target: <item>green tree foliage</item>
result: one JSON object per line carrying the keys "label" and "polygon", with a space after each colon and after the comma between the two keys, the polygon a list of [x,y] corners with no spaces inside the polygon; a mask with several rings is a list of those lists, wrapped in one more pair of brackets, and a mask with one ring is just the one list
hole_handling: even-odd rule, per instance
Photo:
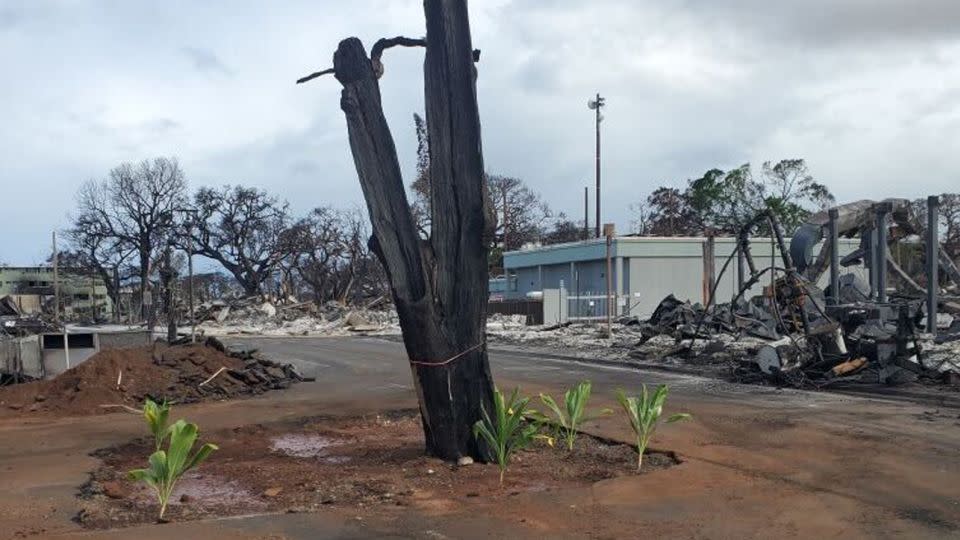
{"label": "green tree foliage", "polygon": [[749,162],[729,171],[710,169],[699,178],[689,181],[685,190],[681,192],[678,188],[660,187],[650,194],[642,208],[645,234],[669,236],[699,234],[709,231],[724,234],[733,234],[757,212],[769,208],[777,215],[786,231],[791,232],[813,212],[823,209],[835,201],[827,186],[815,181],[803,159],[786,159],[776,163],[766,162],[762,164],[759,175],[755,175]]}

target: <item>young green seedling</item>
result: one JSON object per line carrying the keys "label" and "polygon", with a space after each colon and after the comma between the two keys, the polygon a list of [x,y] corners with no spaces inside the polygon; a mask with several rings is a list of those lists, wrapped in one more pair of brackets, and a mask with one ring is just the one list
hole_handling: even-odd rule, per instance
{"label": "young green seedling", "polygon": [[143,411],[143,415],[150,431],[153,435],[155,440],[155,450],[160,450],[163,442],[167,435],[168,428],[167,424],[171,405],[165,400],[159,405],[151,399],[147,398],[144,404]]}
{"label": "young green seedling", "polygon": [[[638,452],[638,471],[642,468],[643,455],[659,424],[668,390],[667,385],[659,385],[652,395],[648,393],[646,385],[642,385],[642,394],[638,397],[629,397],[621,390],[617,390],[617,399],[629,418],[631,426],[636,436],[636,444]],[[670,423],[691,418],[691,414],[683,413],[678,413],[667,418],[665,422]]]}
{"label": "young green seedling", "polygon": [[149,468],[129,471],[128,475],[131,480],[144,482],[154,490],[160,504],[159,519],[162,521],[170,497],[178,480],[188,471],[203,462],[213,451],[219,449],[216,445],[207,443],[191,456],[190,453],[199,435],[198,426],[181,419],[169,427],[169,443],[167,451],[157,450],[149,458]]}
{"label": "young green seedling", "polygon": [[565,441],[568,450],[572,450],[577,436],[583,423],[596,417],[612,413],[611,409],[603,409],[596,415],[586,416],[586,404],[590,397],[592,385],[589,380],[584,380],[565,392],[563,405],[562,409],[551,396],[543,393],[539,395],[541,401],[552,411],[554,418],[550,418],[538,413],[533,416],[542,422],[553,424],[555,428],[555,435]]}
{"label": "young green seedling", "polygon": [[478,440],[482,437],[493,453],[500,471],[500,484],[503,484],[504,474],[514,452],[529,446],[537,436],[537,425],[525,421],[525,415],[531,411],[525,410],[530,398],[518,398],[519,389],[515,389],[507,401],[498,389],[494,389],[493,401],[494,407],[492,418],[486,409],[482,406],[482,419],[475,423],[473,429],[474,435]]}

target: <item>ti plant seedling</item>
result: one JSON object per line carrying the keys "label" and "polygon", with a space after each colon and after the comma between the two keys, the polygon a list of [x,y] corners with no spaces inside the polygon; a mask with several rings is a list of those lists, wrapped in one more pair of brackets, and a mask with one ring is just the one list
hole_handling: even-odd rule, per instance
{"label": "ti plant seedling", "polygon": [[159,519],[162,521],[170,497],[177,482],[186,472],[200,464],[214,451],[218,449],[217,445],[206,443],[191,456],[190,453],[199,435],[199,430],[198,426],[181,419],[169,427],[169,445],[166,451],[161,449],[154,452],[149,458],[149,468],[129,471],[128,475],[131,480],[144,482],[154,490],[160,504]]}
{"label": "ti plant seedling", "polygon": [[482,438],[490,448],[497,462],[500,472],[500,484],[502,485],[505,471],[508,466],[513,453],[530,445],[537,436],[537,425],[525,421],[525,417],[530,411],[526,410],[529,398],[519,398],[519,389],[515,389],[508,400],[498,389],[494,389],[493,400],[494,408],[492,417],[482,406],[482,419],[475,423],[473,429],[474,435],[478,440]]}
{"label": "ti plant seedling", "polygon": [[[628,415],[631,427],[636,435],[636,443],[638,454],[637,470],[642,468],[643,455],[649,442],[652,438],[660,421],[668,390],[667,385],[659,385],[653,393],[649,394],[646,385],[643,385],[641,395],[637,397],[628,397],[622,390],[618,390],[617,395],[618,401]],[[688,413],[678,413],[667,418],[665,422],[670,423],[691,418]]]}
{"label": "ti plant seedling", "polygon": [[598,415],[587,417],[586,412],[586,404],[590,397],[592,385],[589,380],[584,380],[565,392],[563,406],[558,405],[552,396],[543,393],[539,395],[540,399],[552,412],[554,418],[550,418],[538,413],[534,415],[540,422],[554,424],[556,436],[564,441],[568,450],[572,450],[582,424],[587,421],[599,416],[612,413],[611,409],[602,409]]}

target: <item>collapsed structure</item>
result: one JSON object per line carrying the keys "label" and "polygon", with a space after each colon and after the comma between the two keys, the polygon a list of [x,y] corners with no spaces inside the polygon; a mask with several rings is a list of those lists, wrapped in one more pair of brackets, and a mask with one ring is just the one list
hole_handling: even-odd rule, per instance
{"label": "collapsed structure", "polygon": [[[948,292],[955,293],[960,283],[960,274],[952,261],[939,251],[937,197],[929,197],[926,228],[918,223],[908,200],[856,201],[815,215],[796,231],[788,246],[775,214],[763,210],[739,230],[736,246],[715,278],[705,307],[666,297],[647,321],[640,323],[641,344],[660,334],[674,337],[677,345],[670,355],[692,355],[697,340],[712,340],[717,333],[744,334],[768,340],[751,359],[752,367],[768,378],[791,384],[824,384],[841,377],[859,376],[866,380],[889,383],[920,377],[933,379],[958,377],[960,365],[954,353],[938,346],[960,339],[960,331],[949,312],[960,313],[960,305],[941,293],[939,270],[943,269],[951,282]],[[920,284],[888,254],[888,241],[915,237],[926,229],[925,274]],[[780,256],[780,264],[758,267],[751,253],[751,233],[764,225],[773,233]],[[737,292],[729,302],[717,304],[717,286],[735,256],[738,260]],[[860,237],[860,248],[841,259],[838,248],[840,236]],[[841,269],[862,262],[869,271],[869,283]],[[768,280],[761,294],[748,299],[743,293]],[[816,285],[817,279],[829,269],[830,281],[825,290]],[[887,269],[893,270],[898,287],[890,291]]]}

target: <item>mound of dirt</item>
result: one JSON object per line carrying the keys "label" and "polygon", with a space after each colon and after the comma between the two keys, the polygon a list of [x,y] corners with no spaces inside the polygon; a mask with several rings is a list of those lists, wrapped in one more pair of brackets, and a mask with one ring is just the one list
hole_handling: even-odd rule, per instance
{"label": "mound of dirt", "polygon": [[226,399],[246,395],[259,394],[272,389],[284,389],[302,379],[291,366],[251,356],[235,355],[214,343],[210,346],[200,344],[167,346],[161,344],[137,348],[104,350],[75,367],[50,380],[38,381],[0,388],[0,415],[46,413],[61,416],[74,416],[117,412],[122,405],[139,408],[145,398],[186,403],[214,399]]}

